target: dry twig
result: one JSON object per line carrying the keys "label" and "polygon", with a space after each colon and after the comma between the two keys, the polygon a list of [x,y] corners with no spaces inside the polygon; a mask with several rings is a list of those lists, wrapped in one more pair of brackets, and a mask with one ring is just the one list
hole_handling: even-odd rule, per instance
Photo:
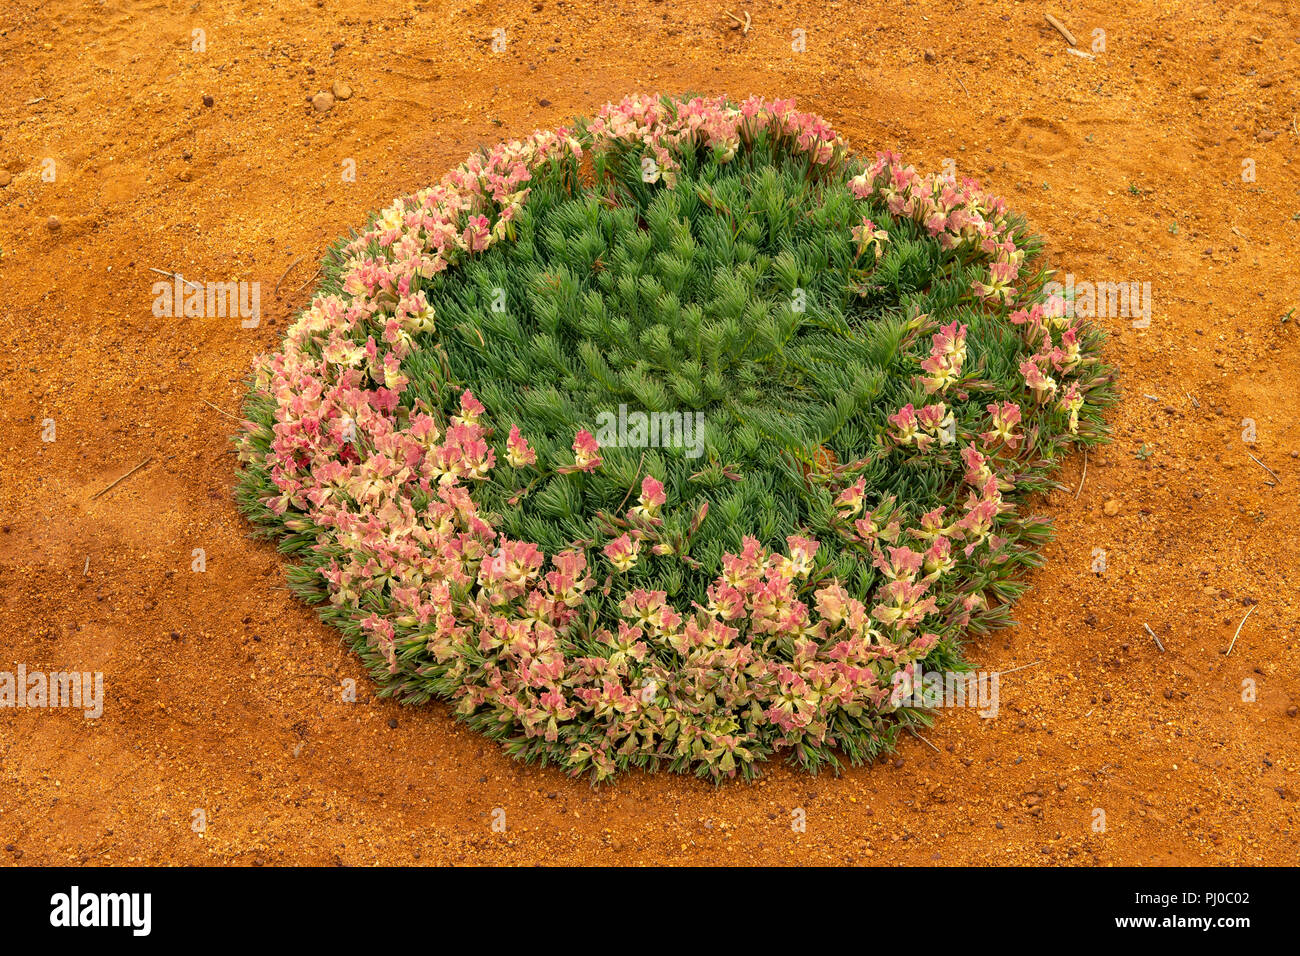
{"label": "dry twig", "polygon": [[1071,47],[1077,46],[1076,39],[1069,29],[1059,20],[1048,12],[1045,16],[1046,21],[1064,37]]}
{"label": "dry twig", "polygon": [[1276,482],[1280,483],[1280,477],[1266,465],[1250,453],[1248,453],[1248,457],[1272,476]]}
{"label": "dry twig", "polygon": [[193,281],[185,279],[184,276],[177,272],[171,272],[153,267],[148,267],[149,271],[175,279],[179,279],[185,284],[199,291],[203,291],[203,287]]}
{"label": "dry twig", "polygon": [[281,284],[283,280],[296,265],[301,262],[303,257],[299,256],[292,261],[282,274],[275,285],[274,294],[278,297]]}
{"label": "dry twig", "polygon": [[1245,622],[1259,605],[1254,603],[1250,608],[1245,615],[1239,625],[1230,644],[1225,656],[1230,655],[1235,645],[1236,640],[1240,633]]}
{"label": "dry twig", "polygon": [[200,399],[204,404],[217,411],[221,414],[237,422],[242,421],[238,417],[224,410],[212,403],[204,399]]}
{"label": "dry twig", "polygon": [[126,473],[92,496],[91,500],[97,499],[109,491],[123,481],[130,477],[153,461],[153,456],[150,456]]}
{"label": "dry twig", "polygon": [[313,274],[306,279],[303,283],[293,290],[295,294],[306,286],[316,278],[320,273],[320,267],[318,267]]}
{"label": "dry twig", "polygon": [[909,728],[909,732],[928,746],[937,753],[942,753],[935,745],[911,728]]}
{"label": "dry twig", "polygon": [[726,15],[742,26],[742,34],[746,36],[752,24],[751,16],[748,11],[744,11],[744,20],[729,12]]}
{"label": "dry twig", "polygon": [[1153,638],[1159,649],[1163,653],[1165,652],[1165,648],[1159,638],[1145,621],[1143,625],[1149,635]]}

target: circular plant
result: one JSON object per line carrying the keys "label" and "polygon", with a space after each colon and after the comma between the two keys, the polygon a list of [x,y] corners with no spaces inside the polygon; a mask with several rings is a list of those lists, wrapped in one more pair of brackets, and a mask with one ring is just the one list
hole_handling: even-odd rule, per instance
{"label": "circular plant", "polygon": [[240,505],[295,560],[292,587],[346,635],[384,693],[415,704],[436,697],[511,753],[603,779],[629,765],[746,778],[778,751],[808,770],[871,759],[926,716],[907,692],[919,671],[962,668],[962,635],[1008,624],[1020,567],[1037,564],[1049,523],[1020,509],[1072,446],[1102,440],[1113,375],[1097,358],[1101,335],[1045,291],[1039,244],[1001,201],[950,174],[922,176],[889,153],[865,163],[822,120],[783,101],[632,97],[581,123],[476,153],[438,185],[396,202],[328,254],[323,285],[275,354],[257,360],[240,438]]}

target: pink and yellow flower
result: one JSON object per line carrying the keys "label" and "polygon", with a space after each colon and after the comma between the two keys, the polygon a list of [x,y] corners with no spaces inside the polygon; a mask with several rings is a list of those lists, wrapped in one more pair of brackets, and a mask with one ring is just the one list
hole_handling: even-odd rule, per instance
{"label": "pink and yellow flower", "polygon": [[511,467],[518,469],[536,463],[536,452],[521,435],[517,425],[512,425],[507,440],[507,460]]}
{"label": "pink and yellow flower", "polygon": [[640,549],[640,540],[625,533],[607,544],[602,551],[618,572],[626,572],[630,570],[636,565]]}
{"label": "pink and yellow flower", "polygon": [[857,255],[860,257],[866,254],[868,250],[874,250],[874,258],[878,260],[883,253],[885,243],[889,242],[890,237],[887,231],[878,227],[869,218],[863,217],[861,223],[851,229],[851,236],[857,246]]}

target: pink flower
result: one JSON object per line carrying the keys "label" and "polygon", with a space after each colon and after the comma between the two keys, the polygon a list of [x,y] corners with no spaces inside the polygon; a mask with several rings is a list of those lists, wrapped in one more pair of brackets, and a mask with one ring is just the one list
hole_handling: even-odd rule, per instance
{"label": "pink flower", "polygon": [[1021,412],[1019,406],[1011,402],[1004,402],[1000,404],[989,404],[986,408],[992,419],[991,431],[981,433],[980,437],[987,447],[1001,441],[1014,450],[1024,436],[1014,431],[1015,426],[1021,422]]}
{"label": "pink flower", "polygon": [[937,537],[925,553],[923,566],[926,573],[925,580],[934,580],[952,570],[956,563],[952,555],[951,543],[947,537]]}
{"label": "pink flower", "polygon": [[955,363],[944,356],[932,354],[921,362],[921,368],[926,374],[919,377],[919,381],[928,393],[942,392],[950,385],[958,381],[960,377],[961,368],[959,363]]}
{"label": "pink flower", "polygon": [[820,546],[819,542],[815,540],[793,535],[787,537],[787,544],[790,554],[788,558],[778,558],[776,566],[781,573],[792,578],[799,578],[806,577],[813,567],[813,558]]}
{"label": "pink flower", "polygon": [[985,456],[976,449],[973,442],[962,449],[961,456],[966,467],[965,481],[977,487],[983,486],[992,475],[988,462]]}
{"label": "pink flower", "polygon": [[455,424],[475,424],[485,409],[483,405],[476,400],[469,389],[465,389],[460,398],[460,416],[452,418]]}
{"label": "pink flower", "polygon": [[620,614],[633,621],[633,627],[646,629],[657,636],[676,629],[681,622],[681,617],[667,601],[666,592],[637,589],[626,594],[619,606]]}
{"label": "pink flower", "polygon": [[822,588],[816,591],[814,596],[818,613],[825,622],[832,628],[838,628],[848,615],[850,597],[847,591],[836,583]]}
{"label": "pink flower", "polygon": [[585,553],[578,550],[568,550],[557,553],[552,559],[554,570],[547,574],[546,580],[554,598],[568,607],[576,607],[580,605],[587,590],[593,582],[592,578],[586,574],[587,560]]}
{"label": "pink flower", "polygon": [[883,502],[872,512],[867,513],[865,517],[854,522],[855,529],[863,541],[874,542],[879,538],[892,542],[897,540],[900,530],[900,523],[896,520],[885,523],[890,516],[896,503],[892,496]]}
{"label": "pink flower", "polygon": [[491,241],[489,222],[485,215],[470,216],[461,238],[467,250],[471,253],[486,250]]}
{"label": "pink flower", "polygon": [[383,369],[382,380],[385,388],[395,391],[399,391],[411,381],[401,370],[401,366],[396,356],[390,352],[383,358]]}
{"label": "pink flower", "polygon": [[851,230],[851,235],[858,248],[857,253],[859,257],[865,255],[868,250],[874,250],[874,258],[878,260],[883,253],[883,245],[890,240],[889,234],[886,230],[878,228],[869,218],[863,217],[861,224],[854,226]]}
{"label": "pink flower", "polygon": [[865,491],[865,478],[860,477],[857,482],[845,489],[836,497],[834,504],[839,510],[840,518],[849,519],[859,513],[862,509]]}
{"label": "pink flower", "polygon": [[1061,338],[1061,350],[1063,354],[1062,367],[1067,370],[1073,369],[1080,364],[1082,358],[1079,337],[1079,327],[1071,326],[1064,331]]}
{"label": "pink flower", "polygon": [[1059,401],[1059,407],[1069,413],[1069,427],[1071,434],[1076,434],[1078,430],[1079,415],[1084,403],[1084,399],[1077,382],[1071,382]]}
{"label": "pink flower", "polygon": [[1024,360],[1019,368],[1027,387],[1033,391],[1038,401],[1047,402],[1057,390],[1057,382],[1052,378],[1044,374],[1035,359],[1031,357]]}
{"label": "pink flower", "polygon": [[575,456],[575,465],[566,470],[573,471],[590,472],[595,470],[601,465],[602,461],[598,454],[599,446],[594,437],[588,430],[578,431],[572,446]]}
{"label": "pink flower", "polygon": [[937,610],[937,603],[934,598],[925,596],[929,586],[925,583],[911,583],[906,580],[895,580],[884,585],[880,590],[884,600],[873,607],[872,616],[877,620],[900,631],[910,630],[921,622],[923,618]]}
{"label": "pink flower", "polygon": [[966,355],[966,347],[967,325],[959,325],[954,321],[947,326],[940,329],[932,338],[932,354],[944,357],[948,361],[958,367],[964,362]]}
{"label": "pink flower", "polygon": [[913,404],[909,403],[896,413],[888,417],[889,423],[895,426],[895,431],[892,436],[899,444],[912,444],[918,436],[918,425],[916,413]]}
{"label": "pink flower", "polygon": [[922,567],[923,555],[906,547],[888,547],[885,552],[877,552],[874,564],[891,581],[904,580],[909,581],[913,580]]}
{"label": "pink flower", "polygon": [[517,425],[512,425],[507,441],[507,461],[515,469],[536,463],[536,451],[530,447],[526,439],[521,436]]}
{"label": "pink flower", "polygon": [[760,578],[765,560],[765,554],[758,541],[753,536],[744,536],[743,541],[743,549],[740,555],[727,553],[722,556],[723,572],[720,580],[744,593],[748,593],[756,584]]}
{"label": "pink flower", "polygon": [[709,604],[706,610],[709,614],[714,615],[724,620],[735,620],[745,613],[745,596],[739,589],[721,581],[708,588]]}
{"label": "pink flower", "polygon": [[663,484],[651,476],[647,475],[642,482],[639,505],[631,510],[631,514],[639,518],[651,520],[657,518],[660,508],[667,501]]}
{"label": "pink flower", "polygon": [[991,530],[998,511],[998,503],[990,499],[983,499],[974,503],[965,516],[954,525],[954,533],[969,542],[963,552],[969,557],[977,545],[982,542]]}
{"label": "pink flower", "polygon": [[[956,439],[955,431],[956,427],[955,418],[944,402],[924,406],[916,415],[917,425],[927,434],[938,440],[941,445],[952,444]],[[923,447],[919,441],[918,446]]]}
{"label": "pink flower", "polygon": [[614,567],[620,572],[626,572],[636,565],[640,547],[640,542],[625,533],[605,546],[603,552]]}
{"label": "pink flower", "polygon": [[981,299],[1007,304],[1011,303],[1017,290],[1010,284],[1016,280],[1019,271],[1016,266],[1010,263],[993,263],[990,267],[990,279],[988,283],[975,282],[973,287],[975,292]]}

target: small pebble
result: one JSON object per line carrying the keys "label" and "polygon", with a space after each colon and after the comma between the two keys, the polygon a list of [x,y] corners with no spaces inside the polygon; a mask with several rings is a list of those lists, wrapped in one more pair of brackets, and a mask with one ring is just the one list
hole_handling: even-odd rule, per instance
{"label": "small pebble", "polygon": [[210,94],[205,94],[202,98],[203,105],[206,107],[210,107],[214,106],[214,99]]}
{"label": "small pebble", "polygon": [[352,88],[344,81],[340,80],[335,80],[332,86],[332,92],[335,99],[339,101],[344,101],[350,98],[353,94]]}
{"label": "small pebble", "polygon": [[323,113],[330,111],[333,107],[335,103],[335,98],[331,93],[322,91],[313,96],[311,102],[313,107],[316,112]]}
{"label": "small pebble", "polygon": [[1103,511],[1106,516],[1114,516],[1118,514],[1121,507],[1118,499],[1107,499],[1103,506]]}
{"label": "small pebble", "polygon": [[47,220],[47,228],[52,232],[56,232],[60,230],[62,225],[58,217],[52,214]]}

